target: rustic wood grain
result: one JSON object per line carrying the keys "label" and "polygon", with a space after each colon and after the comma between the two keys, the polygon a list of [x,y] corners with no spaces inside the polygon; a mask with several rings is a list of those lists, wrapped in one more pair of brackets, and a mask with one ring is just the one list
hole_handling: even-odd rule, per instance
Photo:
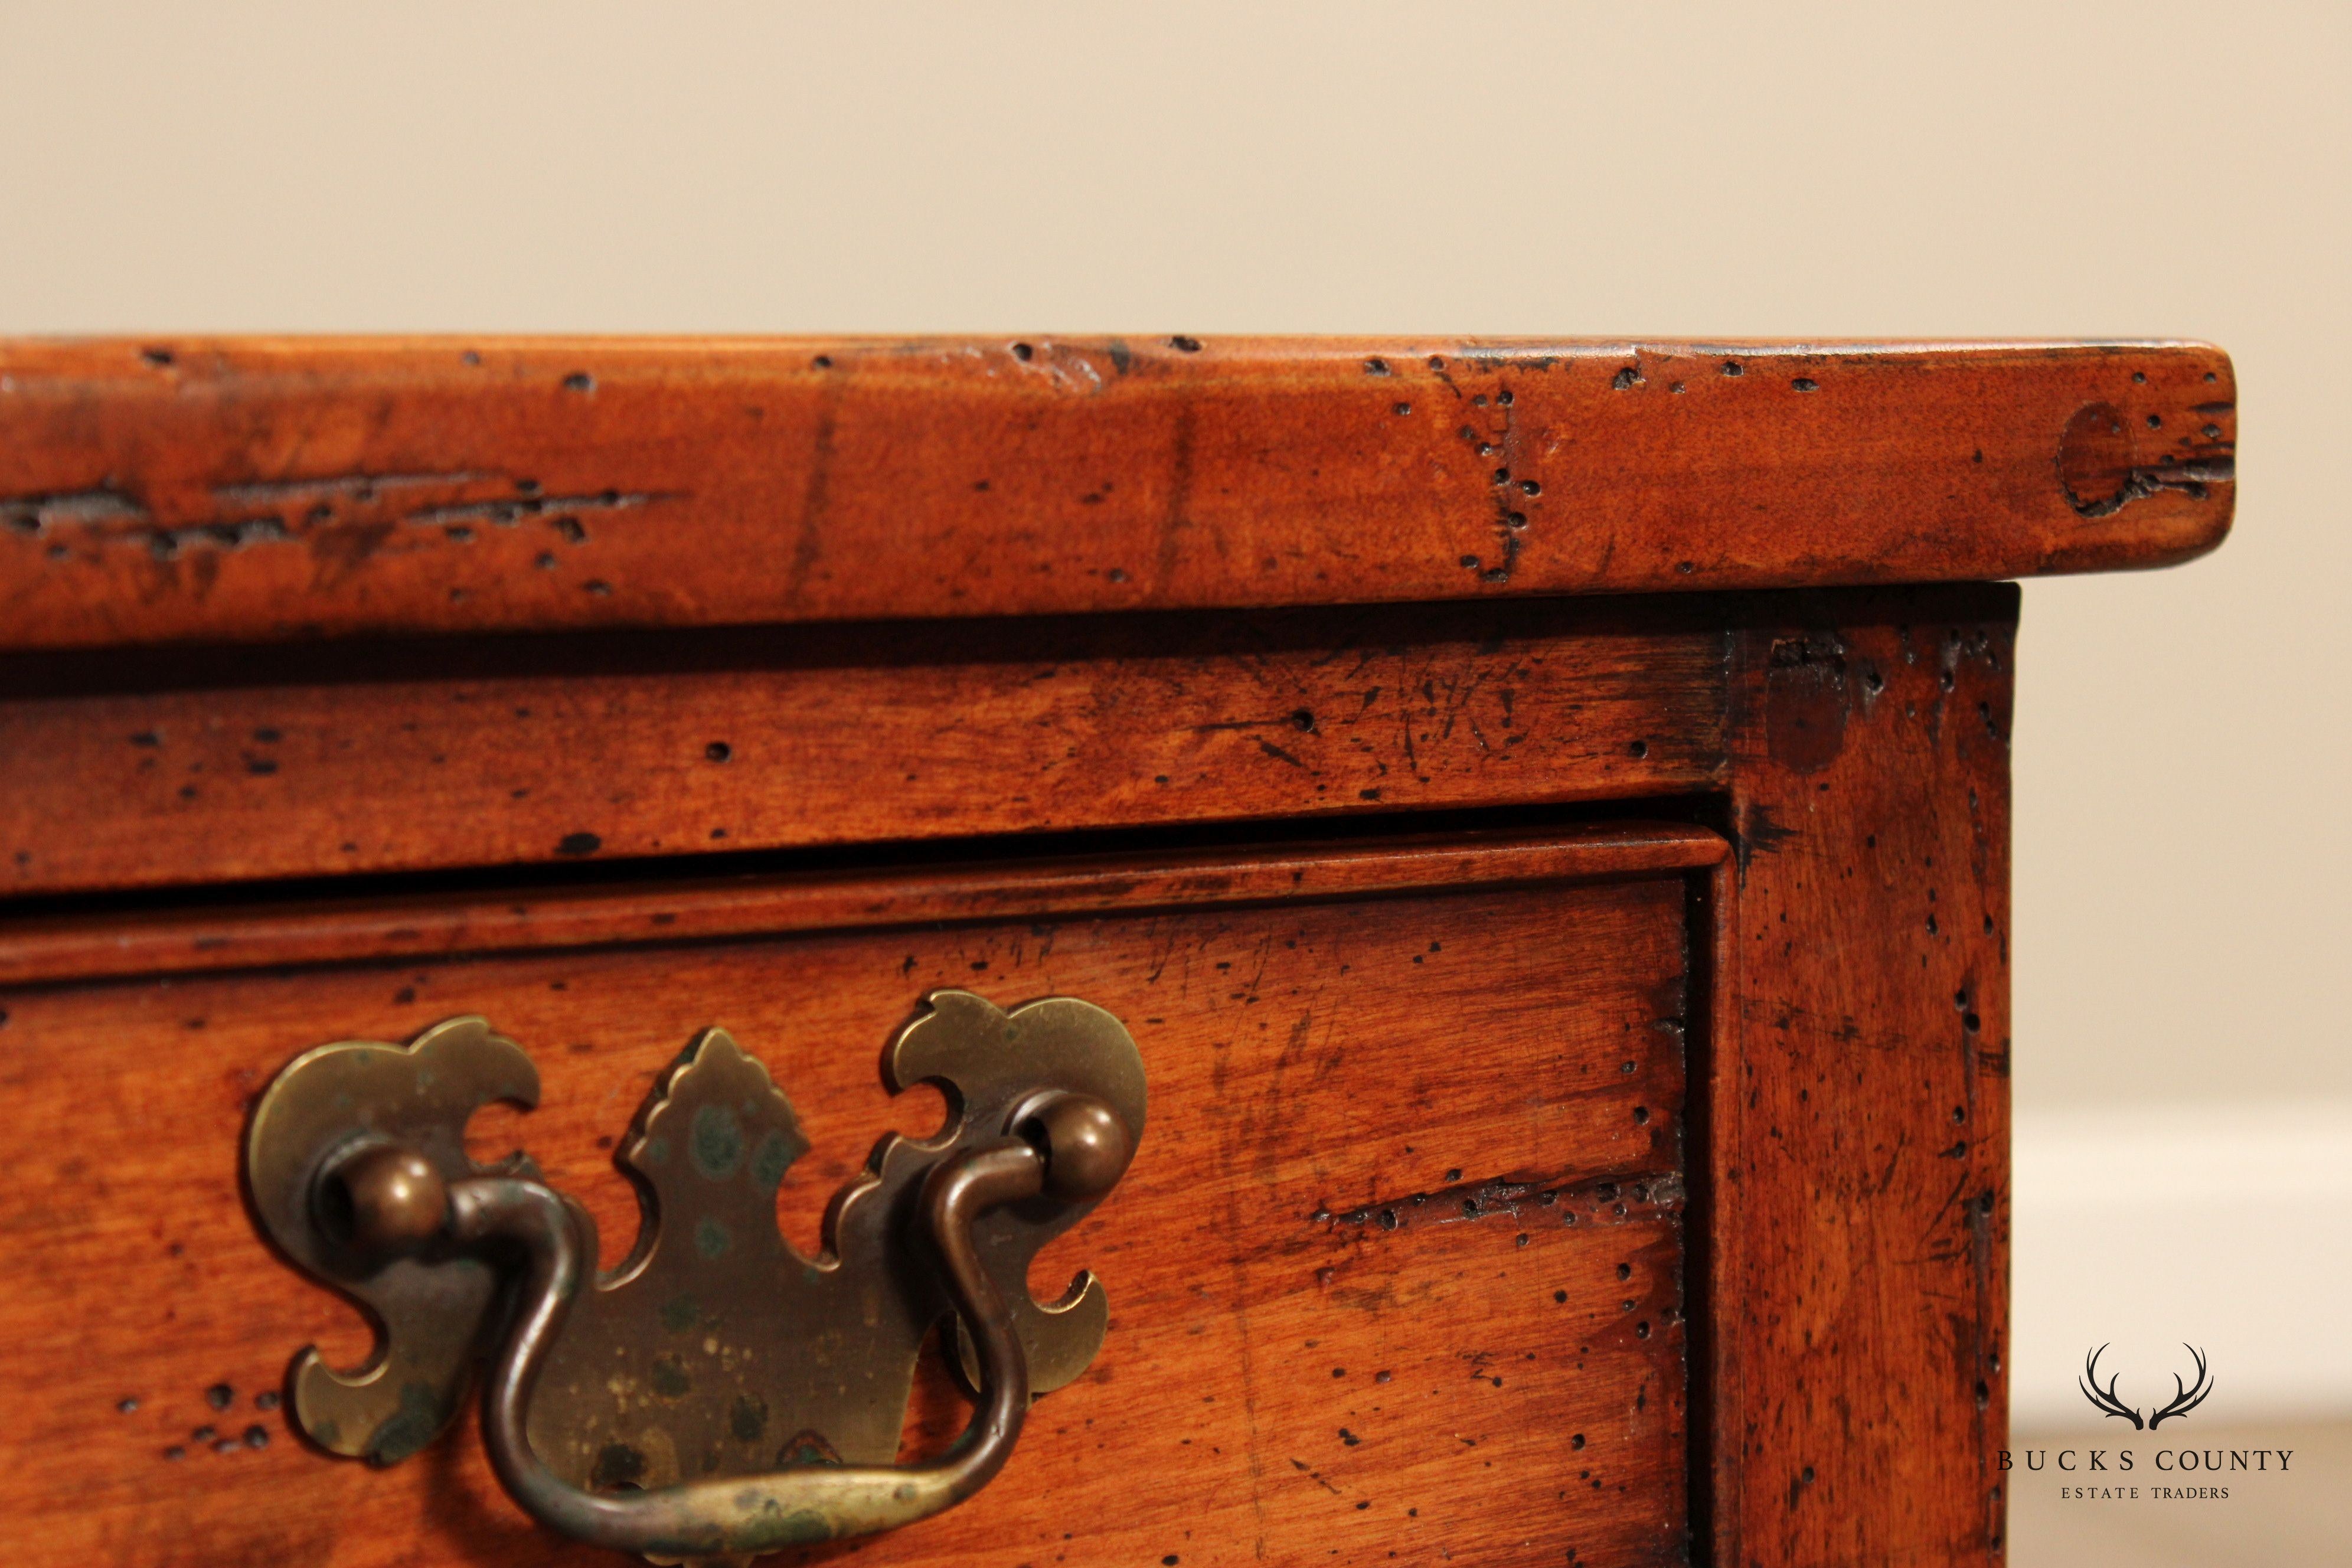
{"label": "rustic wood grain", "polygon": [[1180,905],[1212,897],[1227,905],[1392,893],[1474,882],[1494,885],[1702,869],[1721,861],[1727,842],[1711,830],[1686,824],[1611,821],[1531,833],[1458,833],[1381,839],[1375,845],[1265,845],[1193,852],[1028,859],[980,866],[882,872],[747,874],[668,882],[483,890],[0,918],[0,985],[317,964],[340,961],[390,961],[741,936],[787,930],[845,930],[1013,914],[1060,917]]}
{"label": "rustic wood grain", "polygon": [[[525,1523],[488,1479],[471,1433],[383,1474],[310,1453],[257,1401],[307,1339],[348,1363],[369,1342],[356,1314],[270,1260],[240,1207],[239,1122],[268,1073],[305,1045],[486,1009],[540,1060],[545,1109],[478,1119],[483,1154],[523,1140],[625,1246],[635,1207],[604,1155],[653,1074],[698,1025],[725,1022],[777,1068],[818,1144],[782,1194],[786,1232],[813,1246],[823,1200],[881,1131],[936,1124],[936,1093],[881,1094],[878,1047],[926,986],[1086,994],[1130,1018],[1154,1075],[1146,1155],[1109,1206],[1046,1256],[1041,1287],[1089,1262],[1109,1281],[1115,1328],[1097,1371],[1042,1405],[1010,1472],[971,1506],[842,1554],[893,1563],[1558,1562],[1990,1566],[2001,1558],[2008,1189],[2008,763],[2015,593],[1964,579],[2181,561],[2223,538],[2232,508],[2235,385],[2227,356],[2201,344],[1751,344],[1036,338],[990,342],[192,341],[0,343],[0,1076],[15,1130],[0,1331],[18,1373],[0,1501],[28,1563],[590,1563]],[[929,1376],[907,1420],[914,1446],[943,1442],[965,1407]]]}
{"label": "rustic wood grain", "polygon": [[1765,604],[1739,637],[1734,673],[1732,809],[1738,863],[1727,872],[1706,1137],[1711,1148],[1707,1344],[1714,1562],[1727,1565],[2000,1563],[2004,1507],[1994,1457],[2006,1434],[2009,1077],[2009,761],[2016,590],[1980,588]]}
{"label": "rustic wood grain", "polygon": [[[976,923],[639,948],[17,988],[5,993],[0,1075],[16,1126],[47,1131],[17,1147],[0,1233],[18,1268],[0,1313],[20,1387],[0,1489],[16,1560],[31,1564],[608,1563],[530,1527],[491,1481],[469,1426],[404,1466],[380,1472],[310,1451],[260,1403],[306,1342],[349,1365],[370,1343],[356,1313],[270,1258],[237,1200],[239,1124],[268,1075],[303,1047],[335,1037],[401,1037],[447,1014],[479,1009],[531,1049],[545,1080],[540,1110],[483,1112],[475,1142],[487,1158],[520,1142],[596,1212],[611,1262],[635,1231],[635,1202],[606,1152],[649,1082],[697,1027],[723,1022],[774,1068],[816,1147],[784,1184],[785,1232],[813,1247],[820,1204],[884,1129],[927,1132],[941,1111],[930,1091],[888,1101],[876,1081],[879,1046],[927,987],[965,985],[1007,1003],[1048,992],[1088,996],[1130,1022],[1151,1074],[1151,1121],[1139,1160],[1109,1204],[1040,1260],[1045,1289],[1092,1265],[1109,1287],[1114,1326],[1096,1369],[1040,1405],[1008,1470],[971,1504],[866,1544],[857,1555],[890,1563],[1476,1561],[1616,1564],[1682,1562],[1685,1488],[1681,1253],[1687,854],[1670,847],[1649,880],[1425,888],[1411,895],[1235,907],[1203,887],[1179,909],[1028,917],[975,891]],[[838,899],[817,895],[809,918],[830,921]]]}
{"label": "rustic wood grain", "polygon": [[247,649],[114,659],[42,656],[0,668],[15,694],[0,699],[0,891],[25,895],[220,881],[716,852],[1684,794],[1720,782],[1726,646],[1723,630],[1688,613],[1642,616],[1616,604],[1559,602],[1380,612],[1276,613],[1189,621],[1157,616],[882,628],[803,628],[666,638],[503,639],[488,646],[356,645],[328,650]]}
{"label": "rustic wood grain", "polygon": [[2197,555],[2225,535],[2232,508],[2235,386],[2226,354],[2187,343],[1793,344],[1501,340],[1066,339],[1019,340],[159,340],[0,344],[0,647],[17,648],[395,634],[1192,608],[1949,580],[2155,564]]}

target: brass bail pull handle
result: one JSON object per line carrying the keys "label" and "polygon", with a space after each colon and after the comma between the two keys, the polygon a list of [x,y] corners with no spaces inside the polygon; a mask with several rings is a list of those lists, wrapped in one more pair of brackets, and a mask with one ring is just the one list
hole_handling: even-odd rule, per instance
{"label": "brass bail pull handle", "polygon": [[974,1247],[973,1223],[984,1213],[1045,1194],[1073,1202],[1101,1197],[1125,1169],[1131,1149],[1119,1118],[1099,1100],[1065,1093],[1030,1112],[1017,1136],[964,1149],[934,1167],[922,1185],[918,1212],[950,1298],[976,1352],[980,1400],[967,1428],[938,1459],[906,1467],[799,1465],[759,1476],[692,1482],[649,1490],[595,1493],[564,1481],[534,1453],[526,1428],[531,1396],[577,1297],[590,1284],[593,1260],[570,1205],[541,1182],[491,1174],[445,1182],[430,1160],[403,1144],[370,1144],[321,1170],[315,1201],[355,1255],[373,1262],[446,1253],[478,1258],[507,1271],[515,1298],[510,1328],[497,1352],[484,1394],[484,1430],[490,1463],[511,1496],[541,1523],[585,1542],[640,1554],[689,1557],[767,1552],[796,1544],[882,1531],[940,1512],[981,1490],[1010,1458],[1032,1399],[1026,1361],[1011,1310]]}
{"label": "brass bail pull handle", "polygon": [[[338,1369],[311,1349],[294,1358],[287,1396],[291,1421],[320,1450],[383,1467],[411,1458],[455,1423],[478,1377],[488,1455],[505,1489],[541,1524],[580,1541],[663,1560],[734,1558],[891,1529],[946,1510],[983,1488],[1007,1462],[1032,1401],[1077,1380],[1103,1345],[1110,1320],[1106,1286],[1082,1270],[1057,1300],[1032,1299],[1030,1270],[1042,1247],[1085,1218],[1121,1179],[1145,1131],[1146,1089],[1142,1057],[1115,1016],[1077,997],[1048,996],[1005,1010],[968,991],[931,991],[884,1051],[883,1081],[894,1093],[920,1081],[944,1089],[948,1119],[930,1137],[886,1136],[828,1206],[820,1250],[807,1256],[778,1229],[778,1192],[809,1140],[770,1070],[721,1028],[705,1028],[658,1078],[613,1157],[640,1194],[639,1231],[618,1268],[600,1274],[596,1221],[521,1152],[485,1164],[467,1152],[467,1122],[490,1102],[536,1105],[540,1078],[527,1053],[478,1016],[444,1019],[404,1045],[360,1040],[319,1046],[290,1061],[260,1098],[247,1133],[246,1168],[257,1221],[283,1258],[364,1308],[382,1331],[366,1363]],[[964,1431],[934,1459],[895,1466],[923,1349],[950,1320],[974,1411]]]}

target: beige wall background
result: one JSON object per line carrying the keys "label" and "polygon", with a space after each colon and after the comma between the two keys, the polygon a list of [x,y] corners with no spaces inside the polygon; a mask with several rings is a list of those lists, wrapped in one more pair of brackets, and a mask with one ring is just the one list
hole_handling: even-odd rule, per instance
{"label": "beige wall background", "polygon": [[1133,331],[1786,335],[2167,335],[2212,338],[2236,354],[2243,404],[2239,533],[2216,557],[2166,574],[2038,583],[2027,589],[2017,744],[2018,1397],[2022,1415],[2063,1415],[2084,1335],[2164,1342],[2203,1332],[2241,1398],[2351,1407],[2352,1073],[2341,987],[2351,935],[2344,616],[2352,552],[2345,432],[2352,428],[2352,8],[2332,4],[1646,6],[1242,4],[1105,5],[35,5],[0,0],[0,331]]}

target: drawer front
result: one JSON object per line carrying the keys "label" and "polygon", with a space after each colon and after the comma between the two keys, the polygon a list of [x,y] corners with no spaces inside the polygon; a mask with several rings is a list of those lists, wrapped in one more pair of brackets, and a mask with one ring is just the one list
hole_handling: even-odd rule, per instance
{"label": "drawer front", "polygon": [[[609,1153],[656,1076],[700,1027],[721,1024],[770,1066],[814,1146],[784,1178],[779,1222],[797,1247],[816,1250],[824,1205],[885,1131],[929,1133],[943,1115],[936,1090],[885,1093],[878,1050],[927,990],[959,986],[1006,1005],[1048,994],[1085,996],[1127,1022],[1150,1074],[1150,1124],[1134,1166],[1103,1208],[1045,1252],[1031,1278],[1041,1300],[1091,1267],[1109,1289],[1111,1331],[1088,1373],[1039,1403],[1007,1470],[972,1502],[874,1542],[869,1560],[906,1563],[1477,1561],[1601,1563],[1681,1561],[1687,1550],[1685,1108],[1695,876],[1717,850],[1686,830],[1664,851],[1590,842],[1515,856],[1466,848],[1438,871],[1391,849],[1314,851],[1289,902],[1236,899],[1233,879],[1122,868],[1094,879],[1111,906],[1084,913],[965,876],[977,918],[868,927],[838,913],[856,900],[775,894],[751,931],[671,945],[622,944],[25,986],[5,994],[0,1068],[27,1147],[1,1228],[20,1269],[0,1301],[0,1333],[37,1382],[0,1493],[33,1562],[522,1563],[610,1560],[536,1530],[499,1491],[469,1422],[390,1470],[324,1457],[291,1433],[278,1396],[292,1352],[311,1342],[337,1367],[365,1362],[373,1336],[355,1310],[270,1255],[239,1199],[241,1129],[257,1089],[296,1052],[332,1038],[404,1039],[443,1016],[478,1012],[530,1052],[543,1081],[540,1110],[486,1109],[472,1126],[478,1159],[521,1146],[595,1215],[610,1267],[638,1229],[636,1199]],[[937,1368],[918,1380],[906,1452],[938,1448],[967,1408]]]}

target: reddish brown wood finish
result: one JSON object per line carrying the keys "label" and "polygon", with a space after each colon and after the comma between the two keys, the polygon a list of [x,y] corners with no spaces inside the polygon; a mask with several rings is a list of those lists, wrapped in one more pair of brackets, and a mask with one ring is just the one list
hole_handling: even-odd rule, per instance
{"label": "reddish brown wood finish", "polygon": [[[11,1427],[0,1501],[35,1562],[565,1561],[492,1488],[469,1445],[383,1475],[335,1464],[289,1443],[176,1461],[158,1458],[196,1424],[226,1434],[255,1420],[285,1356],[315,1333],[355,1356],[364,1340],[344,1310],[272,1263],[236,1205],[238,1119],[264,1074],[317,1038],[400,1035],[441,1015],[487,1007],[535,1048],[550,1079],[528,1137],[559,1178],[588,1185],[618,1244],[623,1189],[593,1149],[697,1024],[736,1024],[816,1124],[787,1221],[813,1237],[817,1196],[905,1105],[873,1085],[874,1052],[930,983],[1013,999],[1050,988],[1139,1012],[1157,1100],[1149,1168],[1053,1267],[1094,1261],[1111,1278],[1115,1352],[1096,1379],[1054,1396],[1013,1468],[977,1505],[867,1548],[879,1561],[1678,1561],[1717,1568],[1901,1563],[1992,1568],[2000,1557],[2007,1257],[2007,738],[2014,591],[1827,586],[2160,563],[2210,547],[2227,530],[2235,392],[2225,356],[2199,345],[1752,346],[1192,342],[20,343],[0,349],[0,1074],[24,1174],[0,1226],[16,1269],[0,1322],[36,1398]],[[1526,1226],[1522,1178],[1649,1184],[1601,1230]],[[1346,1205],[1496,1201],[1482,1218],[1371,1227]],[[1606,601],[1536,595],[1787,584],[1809,591]],[[1583,1332],[1633,1301],[1654,1337]],[[1589,1091],[1580,1080],[1625,1040],[1634,1070]],[[236,1389],[237,1426],[215,1419],[200,1392],[216,1378]],[[936,1439],[961,1407],[934,1396],[909,1428]],[[1685,1171],[1693,1219],[1648,1178]],[[1678,1327],[1688,1289],[1689,1445]],[[1529,1268],[1557,1271],[1540,1300],[1518,1293]]]}
{"label": "reddish brown wood finish", "polygon": [[1464,853],[1453,888],[1430,887],[1423,851],[1394,868],[1412,894],[1378,898],[1381,857],[1326,858],[1336,883],[1299,902],[1231,906],[1215,886],[1140,877],[1137,912],[1019,916],[1017,889],[930,889],[929,910],[985,917],[974,924],[784,935],[856,906],[841,889],[772,889],[760,940],[142,980],[6,993],[0,1072],[14,1126],[52,1131],[15,1153],[0,1240],[24,1267],[0,1301],[0,1334],[38,1394],[14,1415],[0,1495],[19,1563],[608,1563],[531,1528],[490,1480],[470,1425],[408,1465],[381,1472],[309,1451],[256,1399],[309,1340],[343,1365],[363,1357],[369,1336],[352,1310],[276,1262],[254,1238],[237,1198],[238,1124],[267,1076],[307,1044],[351,1035],[401,1038],[440,1016],[478,1008],[532,1050],[544,1079],[539,1111],[483,1113],[476,1140],[487,1157],[523,1140],[556,1183],[587,1199],[614,1261],[635,1230],[635,1203],[606,1152],[649,1082],[697,1027],[723,1022],[772,1065],[815,1144],[782,1193],[788,1235],[813,1247],[819,1205],[885,1128],[929,1131],[937,1095],[890,1103],[876,1081],[880,1043],[928,987],[966,985],[1006,1002],[1053,992],[1091,997],[1129,1020],[1151,1072],[1151,1123],[1116,1198],[1039,1262],[1048,1290],[1091,1265],[1110,1289],[1114,1326],[1094,1371],[1039,1405],[1010,1468],[971,1504],[866,1545],[863,1559],[889,1563],[1384,1561],[1668,1563],[1683,1558],[1685,1474],[1681,1260],[1686,867],[1703,841],[1688,834],[1610,863],[1650,875],[1610,883],[1528,882],[1528,851]]}
{"label": "reddish brown wood finish", "polygon": [[1731,794],[1737,847],[1716,977],[1708,1329],[1715,1421],[1714,1561],[1724,1565],[1999,1562],[2004,1513],[1994,1455],[2006,1433],[2009,1079],[2008,773],[2016,590],[1998,587],[1769,605],[1737,639]]}
{"label": "reddish brown wood finish", "polygon": [[1414,890],[1475,882],[1501,885],[1707,868],[1721,860],[1726,841],[1709,830],[1679,823],[1610,823],[1530,835],[1457,834],[1361,846],[1265,846],[1183,854],[1034,860],[955,869],[911,869],[895,874],[741,875],[671,883],[434,894],[0,920],[0,985],[310,964],[340,961],[439,959],[457,954],[583,948],[757,934],[792,926],[855,929],[1003,915],[1068,916],[1181,905],[1212,898],[1226,905]]}
{"label": "reddish brown wood finish", "polygon": [[0,702],[0,889],[29,894],[215,881],[708,852],[1687,793],[1721,779],[1724,633],[1696,617],[1630,619],[1618,605],[1556,604],[1240,617],[1192,627],[1155,619],[722,635],[676,647],[596,648],[591,639],[439,649],[404,647],[159,656],[101,673],[55,657],[20,662],[21,688],[47,694]]}
{"label": "reddish brown wood finish", "polygon": [[2227,356],[2200,344],[1716,344],[1574,341],[1036,339],[1019,341],[278,340],[17,342],[0,350],[0,647],[346,635],[1183,608],[1943,580],[2156,564],[2194,556],[2224,536],[2233,498],[2234,381]]}

